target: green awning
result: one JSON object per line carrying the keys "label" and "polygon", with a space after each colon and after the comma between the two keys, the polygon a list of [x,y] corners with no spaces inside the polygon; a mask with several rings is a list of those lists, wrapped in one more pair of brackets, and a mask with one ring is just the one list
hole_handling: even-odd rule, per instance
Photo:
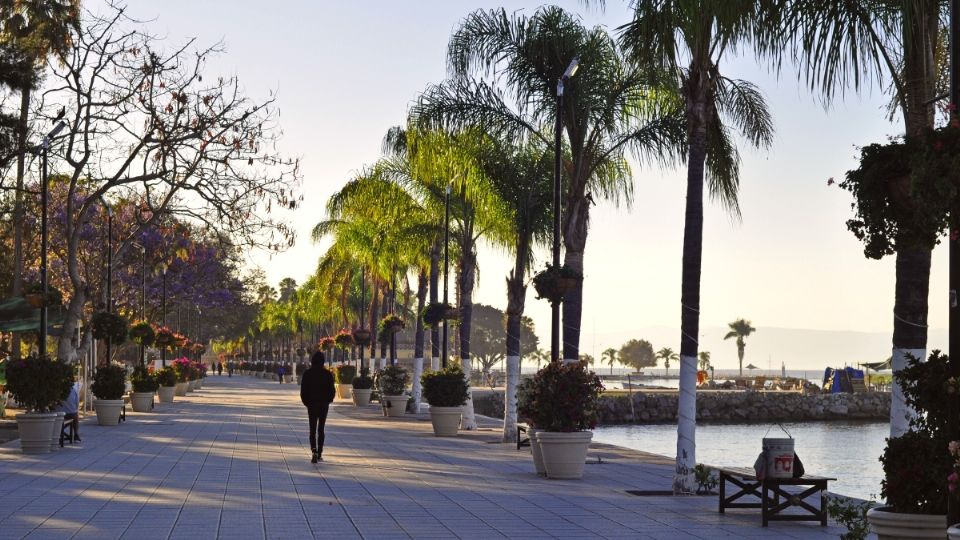
{"label": "green awning", "polygon": [[[40,309],[32,306],[22,297],[12,297],[0,301],[0,332],[14,332],[37,331],[40,326]],[[60,332],[58,328],[63,323],[65,311],[63,306],[53,306],[48,309],[48,334],[56,335]]]}
{"label": "green awning", "polygon": [[889,358],[888,360],[881,362],[867,363],[863,363],[859,365],[874,371],[878,371],[886,369],[891,369],[892,365],[892,362]]}

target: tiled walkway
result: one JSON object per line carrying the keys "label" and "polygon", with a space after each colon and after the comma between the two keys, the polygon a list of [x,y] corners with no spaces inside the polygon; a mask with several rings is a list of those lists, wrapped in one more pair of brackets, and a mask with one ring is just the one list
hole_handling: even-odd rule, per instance
{"label": "tiled walkway", "polygon": [[170,405],[158,405],[153,414],[129,413],[125,425],[104,428],[85,421],[81,429],[83,443],[49,455],[27,456],[20,454],[18,440],[0,446],[0,538],[128,538],[138,540],[177,538],[368,538],[627,538],[636,539],[723,538],[836,538],[841,529],[810,524],[773,523],[762,529],[758,511],[744,510],[718,514],[716,497],[638,497],[625,494],[626,489],[661,490],[670,487],[671,467],[667,462],[615,447],[594,447],[590,456],[602,456],[602,464],[589,464],[583,481],[557,481],[535,477],[529,453],[499,442],[493,425],[454,439],[436,439],[424,418],[384,419],[375,405],[363,410],[340,402],[332,409],[323,464],[310,465],[304,411],[298,402],[297,387],[237,376],[208,378],[203,389]]}

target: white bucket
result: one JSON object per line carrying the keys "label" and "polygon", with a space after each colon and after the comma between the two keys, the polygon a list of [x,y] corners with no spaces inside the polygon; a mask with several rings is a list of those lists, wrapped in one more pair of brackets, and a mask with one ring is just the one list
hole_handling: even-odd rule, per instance
{"label": "white bucket", "polygon": [[762,440],[762,448],[766,457],[766,476],[772,478],[793,478],[794,453],[794,438],[768,438],[764,437]]}

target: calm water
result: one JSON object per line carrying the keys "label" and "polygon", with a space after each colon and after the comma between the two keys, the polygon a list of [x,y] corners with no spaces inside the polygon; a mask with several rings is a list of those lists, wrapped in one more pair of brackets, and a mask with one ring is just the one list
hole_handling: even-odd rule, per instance
{"label": "calm water", "polygon": [[[813,423],[783,424],[795,439],[795,450],[809,474],[839,478],[830,484],[830,491],[867,500],[873,494],[879,499],[882,470],[878,458],[882,454],[889,431],[889,422],[817,422]],[[765,424],[732,424],[728,425],[697,425],[697,462],[720,466],[752,466],[761,449],[761,440],[770,425]],[[672,457],[676,455],[676,425],[632,425],[599,427],[595,430],[594,441],[601,442]],[[784,436],[775,425],[770,431],[770,437]]]}

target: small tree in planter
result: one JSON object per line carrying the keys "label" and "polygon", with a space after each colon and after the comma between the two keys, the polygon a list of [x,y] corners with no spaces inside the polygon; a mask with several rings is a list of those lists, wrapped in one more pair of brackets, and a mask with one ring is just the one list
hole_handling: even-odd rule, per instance
{"label": "small tree in planter", "polygon": [[352,381],[352,395],[355,406],[361,407],[369,404],[372,392],[373,380],[369,375],[369,368],[361,368],[359,376],[354,377]]}
{"label": "small tree in planter", "polygon": [[353,366],[344,364],[339,366],[334,370],[336,386],[337,396],[342,399],[351,399],[352,382],[356,375],[356,368]]}
{"label": "small tree in planter", "polygon": [[174,399],[177,381],[177,374],[171,366],[156,370],[155,375],[159,387],[158,391],[159,401],[162,403],[172,403]]}
{"label": "small tree in planter", "polygon": [[49,412],[68,397],[73,383],[73,368],[68,364],[56,361],[49,358],[28,357],[17,361],[6,361],[6,390],[28,411],[16,416],[22,451],[26,454],[49,453],[51,446],[51,436],[57,414]]}
{"label": "small tree in planter", "polygon": [[554,267],[553,265],[548,263],[545,270],[535,275],[532,280],[538,299],[546,299],[553,304],[562,302],[564,296],[576,286],[577,282],[582,279],[582,275],[567,266]]}
{"label": "small tree in planter", "polygon": [[521,381],[518,386],[517,391],[517,414],[520,421],[528,424],[527,435],[530,442],[531,453],[533,458],[536,474],[542,476],[546,476],[546,470],[543,463],[539,445],[536,441],[536,436],[539,431],[534,420],[537,388],[534,379],[530,378]]}
{"label": "small tree in planter", "polygon": [[599,394],[603,388],[599,377],[582,362],[572,363],[551,362],[536,374],[532,383],[532,419],[538,430],[536,439],[539,444],[547,476],[551,478],[575,479],[582,477],[583,468],[592,433],[588,431],[597,425]]}
{"label": "small tree in planter", "polygon": [[405,414],[406,406],[409,396],[405,395],[406,386],[410,383],[410,376],[408,371],[399,365],[389,365],[378,372],[378,379],[381,402],[384,408],[385,416],[392,417],[401,416]]}
{"label": "small tree in planter", "polygon": [[103,311],[94,314],[91,320],[92,330],[92,334],[95,339],[105,340],[109,340],[115,345],[119,345],[126,341],[128,334],[128,323],[124,318],[114,313]]}
{"label": "small tree in planter", "polygon": [[947,409],[950,401],[957,399],[956,381],[950,379],[947,357],[935,349],[925,363],[910,357],[907,367],[895,373],[894,377],[903,390],[906,402],[918,414],[910,423],[910,429],[900,437],[890,438],[881,458],[885,477],[881,485],[881,495],[888,504],[870,509],[867,514],[872,529],[881,538],[902,535],[904,530],[912,530],[908,536],[920,538],[933,534],[943,538],[946,528],[946,510],[948,491],[948,477],[953,469],[948,433]]}
{"label": "small tree in planter", "polygon": [[430,414],[435,436],[442,437],[452,437],[457,435],[461,416],[461,407],[467,402],[469,386],[464,373],[458,366],[450,366],[445,369],[426,373],[421,376],[421,381],[424,399],[430,404]]}
{"label": "small tree in planter", "polygon": [[124,403],[123,396],[125,389],[126,371],[124,367],[114,364],[108,364],[97,368],[91,389],[96,397],[94,404],[99,425],[105,426],[118,425]]}
{"label": "small tree in planter", "polygon": [[131,374],[130,379],[132,389],[131,404],[134,411],[139,412],[149,412],[152,410],[153,396],[159,387],[156,377],[144,366],[136,366]]}
{"label": "small tree in planter", "polygon": [[437,327],[445,320],[456,320],[460,317],[457,309],[449,304],[435,302],[426,305],[421,312],[422,319],[426,328],[432,328]]}

